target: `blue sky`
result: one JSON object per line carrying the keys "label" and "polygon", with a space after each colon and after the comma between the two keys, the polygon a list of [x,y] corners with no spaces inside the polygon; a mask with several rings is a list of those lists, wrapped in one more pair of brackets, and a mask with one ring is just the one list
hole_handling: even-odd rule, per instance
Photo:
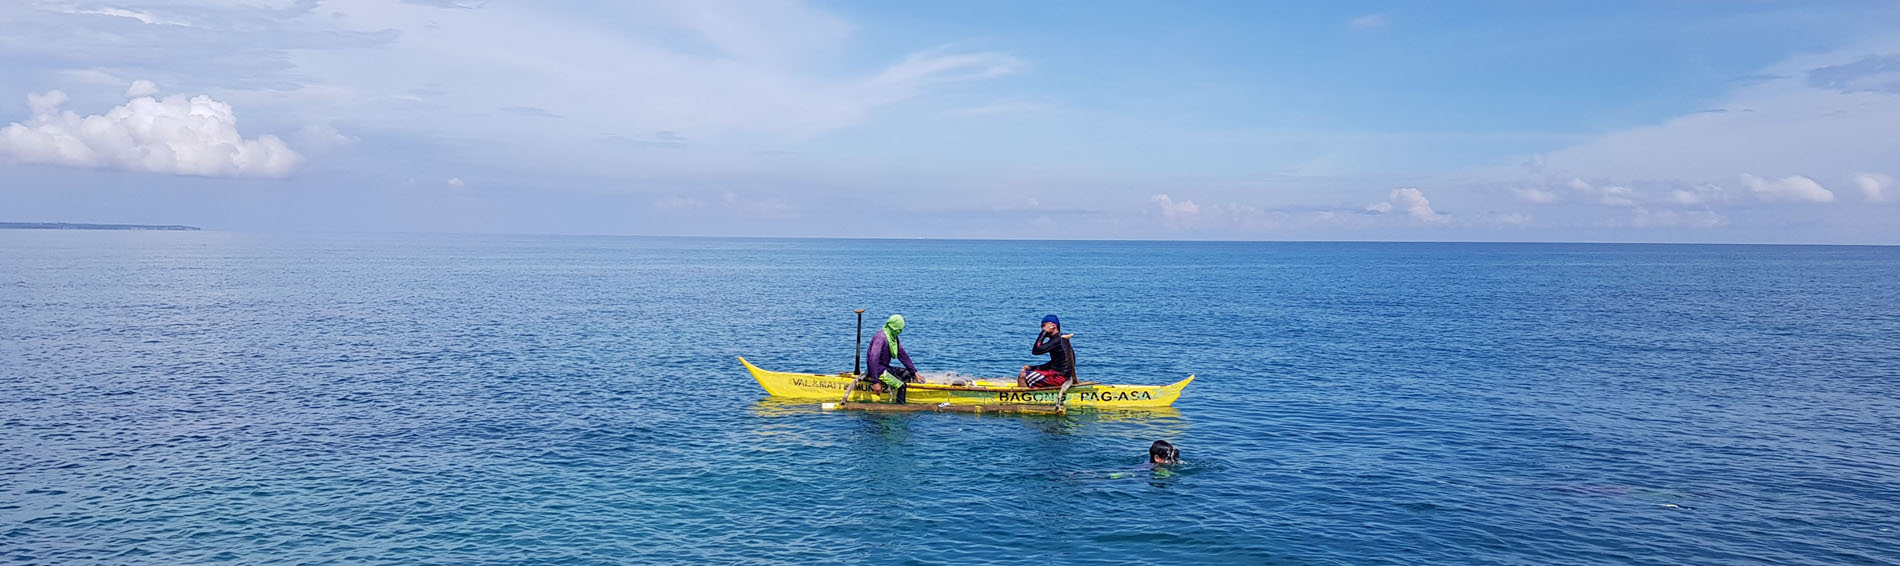
{"label": "blue sky", "polygon": [[497,0],[27,0],[0,5],[0,220],[185,223],[223,229],[793,236],[1900,243],[1900,2],[1319,3],[955,2],[516,2]]}

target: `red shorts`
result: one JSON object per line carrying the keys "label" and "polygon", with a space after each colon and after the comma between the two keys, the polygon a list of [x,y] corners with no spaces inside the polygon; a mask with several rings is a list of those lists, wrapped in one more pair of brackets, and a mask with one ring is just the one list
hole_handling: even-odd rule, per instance
{"label": "red shorts", "polygon": [[1026,382],[1029,387],[1053,387],[1062,385],[1067,379],[1054,370],[1042,370],[1032,369],[1027,371],[1025,378]]}

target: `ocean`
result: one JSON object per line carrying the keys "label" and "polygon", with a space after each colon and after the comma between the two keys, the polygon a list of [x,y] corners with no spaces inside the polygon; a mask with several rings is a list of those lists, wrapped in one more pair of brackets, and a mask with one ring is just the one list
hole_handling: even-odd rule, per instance
{"label": "ocean", "polygon": [[[1900,247],[1547,244],[1100,242],[0,231],[0,560],[18,564],[1478,564],[1900,564]],[[735,358],[784,372],[851,370],[858,307],[869,330],[893,312],[906,316],[905,345],[923,371],[1006,376],[1025,363],[1042,315],[1061,315],[1085,380],[1157,385],[1198,376],[1171,410],[1038,416],[839,413],[767,398]],[[1160,438],[1180,446],[1185,463],[1170,474],[1142,470],[1147,444]]]}

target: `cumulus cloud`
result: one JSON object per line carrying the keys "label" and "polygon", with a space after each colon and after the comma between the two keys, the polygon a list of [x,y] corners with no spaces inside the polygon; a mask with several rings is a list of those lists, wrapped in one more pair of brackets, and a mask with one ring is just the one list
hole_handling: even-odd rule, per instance
{"label": "cumulus cloud", "polygon": [[1615,207],[1628,207],[1635,206],[1634,195],[1634,191],[1626,187],[1618,186],[1607,186],[1600,189],[1600,193],[1599,202],[1604,205]]}
{"label": "cumulus cloud", "polygon": [[1169,230],[1211,233],[1245,233],[1284,227],[1290,223],[1307,221],[1314,214],[1333,214],[1330,210],[1288,212],[1277,210],[1264,210],[1249,204],[1237,202],[1197,203],[1191,200],[1178,200],[1167,194],[1158,194],[1151,197],[1142,212],[1147,219],[1159,219]]}
{"label": "cumulus cloud", "polygon": [[1813,180],[1803,176],[1789,176],[1772,182],[1749,174],[1743,174],[1741,178],[1742,182],[1764,200],[1775,201],[1814,202],[1832,202],[1835,197],[1833,193]]}
{"label": "cumulus cloud", "polygon": [[1387,200],[1374,203],[1366,207],[1367,211],[1380,214],[1396,211],[1401,211],[1415,219],[1429,223],[1442,223],[1449,220],[1449,216],[1438,213],[1432,207],[1428,199],[1419,189],[1407,187],[1394,190],[1388,196]]}
{"label": "cumulus cloud", "polygon": [[[64,92],[55,90],[42,95],[28,95],[32,117],[24,122],[14,122],[0,130],[0,154],[22,162],[80,167],[113,168],[144,172],[219,177],[285,177],[303,158],[275,136],[267,135],[245,140],[236,128],[236,117],[230,105],[203,95],[187,98],[179,94],[161,99],[141,95],[103,114],[82,116],[59,108],[69,99]],[[147,81],[139,81],[128,91],[128,95],[157,90]]]}
{"label": "cumulus cloud", "polygon": [[[853,22],[810,2],[613,2],[576,20],[572,9],[535,3],[452,0],[369,1],[346,0],[238,0],[104,3],[143,10],[156,23],[183,20],[191,26],[141,25],[136,17],[76,16],[71,12],[102,3],[34,0],[0,8],[0,54],[45,70],[88,69],[181,83],[218,85],[212,95],[243,110],[248,121],[264,115],[301,120],[319,117],[432,139],[466,141],[475,151],[520,156],[533,151],[551,159],[521,158],[552,170],[618,174],[623,164],[599,159],[596,144],[683,148],[687,143],[633,133],[668,129],[689,134],[693,147],[742,154],[757,147],[780,148],[893,114],[961,107],[970,98],[930,98],[925,95],[953,85],[1021,74],[1031,64],[1010,54],[953,43],[907,52],[859,52]],[[523,127],[562,130],[538,143],[518,134]],[[1031,111],[1027,103],[980,108],[979,114]],[[862,71],[838,72],[840,62],[865,57]],[[550,118],[546,124],[528,124],[530,118]],[[916,106],[899,103],[928,97]]]}
{"label": "cumulus cloud", "polygon": [[458,177],[452,177],[446,181],[446,184],[452,188],[457,189],[465,188],[466,184],[463,180]]}
{"label": "cumulus cloud", "polygon": [[1177,219],[1193,217],[1200,213],[1200,208],[1192,201],[1185,201],[1176,202],[1168,194],[1157,194],[1150,199],[1163,217],[1169,219]]}
{"label": "cumulus cloud", "polygon": [[125,94],[126,98],[132,98],[151,97],[157,95],[160,91],[156,84],[151,81],[142,79],[133,81]]}
{"label": "cumulus cloud", "polygon": [[1854,176],[1854,181],[1867,202],[1890,202],[1896,199],[1893,178],[1884,174],[1865,173]]}
{"label": "cumulus cloud", "polygon": [[1704,184],[1691,187],[1672,189],[1667,201],[1673,204],[1682,205],[1704,205],[1719,202],[1724,202],[1728,199],[1726,192],[1722,187]]}
{"label": "cumulus cloud", "polygon": [[1678,181],[1650,181],[1634,186],[1606,182],[1599,185],[1578,177],[1561,183],[1532,184],[1510,188],[1510,193],[1516,200],[1538,204],[1551,204],[1560,203],[1590,205],[1615,208],[1634,208],[1646,206],[1705,206],[1734,202],[1731,192],[1715,184],[1689,184]]}

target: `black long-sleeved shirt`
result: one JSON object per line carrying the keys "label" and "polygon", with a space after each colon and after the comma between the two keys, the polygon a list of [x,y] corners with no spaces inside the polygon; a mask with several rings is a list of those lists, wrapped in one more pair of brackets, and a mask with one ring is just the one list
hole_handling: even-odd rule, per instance
{"label": "black long-sleeved shirt", "polygon": [[1045,333],[1040,333],[1032,350],[1032,354],[1037,355],[1047,354],[1051,357],[1050,361],[1030,367],[1031,369],[1046,370],[1054,370],[1065,378],[1073,379],[1075,375],[1074,364],[1074,353],[1068,339],[1062,337],[1058,334],[1054,335]]}

